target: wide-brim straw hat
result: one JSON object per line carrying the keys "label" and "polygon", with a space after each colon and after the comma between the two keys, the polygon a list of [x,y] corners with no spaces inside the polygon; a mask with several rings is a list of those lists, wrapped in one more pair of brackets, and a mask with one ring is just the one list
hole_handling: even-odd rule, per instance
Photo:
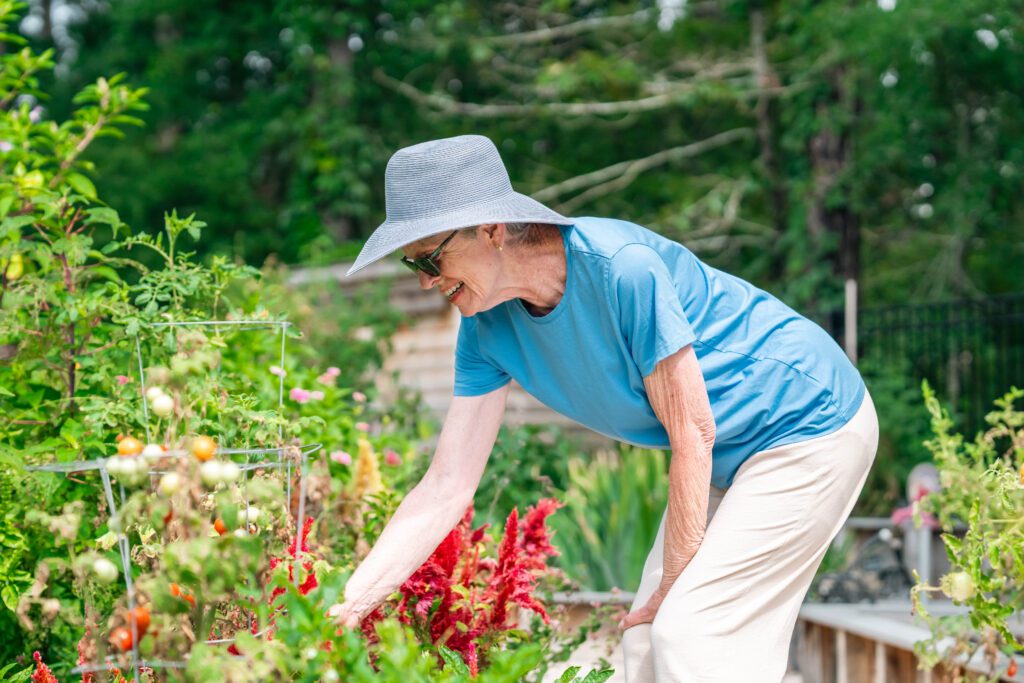
{"label": "wide-brim straw hat", "polygon": [[346,275],[351,275],[404,246],[433,235],[458,229],[493,223],[538,223],[570,225],[572,221],[532,199],[513,190],[507,171],[494,144],[488,138],[477,135],[464,135],[425,142],[401,149],[389,159],[385,176],[386,221],[373,232]]}

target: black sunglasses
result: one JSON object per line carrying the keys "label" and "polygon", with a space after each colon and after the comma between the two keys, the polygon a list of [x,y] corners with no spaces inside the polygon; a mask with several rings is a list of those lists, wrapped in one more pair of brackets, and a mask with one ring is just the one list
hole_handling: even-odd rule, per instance
{"label": "black sunglasses", "polygon": [[435,261],[443,249],[450,240],[454,237],[458,230],[451,233],[430,255],[411,259],[404,256],[401,257],[401,262],[409,268],[412,272],[422,271],[432,276],[439,276],[441,273],[439,265]]}

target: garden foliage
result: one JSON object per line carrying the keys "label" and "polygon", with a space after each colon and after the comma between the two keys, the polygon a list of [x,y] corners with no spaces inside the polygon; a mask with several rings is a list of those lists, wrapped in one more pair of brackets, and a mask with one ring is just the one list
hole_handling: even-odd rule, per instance
{"label": "garden foliage", "polygon": [[[359,631],[339,630],[325,612],[341,596],[347,575],[373,542],[423,461],[422,439],[430,433],[410,402],[384,414],[363,382],[379,358],[395,316],[368,297],[327,322],[320,291],[290,292],[279,269],[258,270],[215,256],[202,264],[189,249],[209,232],[203,221],[171,211],[159,233],[133,231],[97,194],[84,152],[97,138],[118,136],[146,106],[143,89],[129,87],[119,75],[85,87],[64,124],[48,119],[39,74],[53,66],[52,55],[19,48],[0,54],[0,390],[3,400],[0,458],[0,627],[6,636],[0,650],[4,680],[68,680],[71,665],[107,660],[111,669],[83,675],[83,680],[124,680],[135,653],[149,661],[186,661],[185,669],[144,669],[146,679],[306,680],[519,681],[545,668],[554,653],[526,634],[510,628],[513,604],[544,611],[534,594],[551,552],[543,522],[556,505],[546,501],[518,524],[514,512],[494,564],[481,560],[463,584],[491,610],[466,616],[473,630],[438,633],[393,618],[381,619],[369,640]],[[82,461],[111,474],[119,511],[111,515],[95,468],[61,475],[25,473],[25,465]],[[313,349],[273,311],[292,311],[312,326]],[[130,541],[133,590],[128,598],[118,545]],[[0,0],[0,29],[9,28],[22,7]],[[311,454],[303,500],[298,496],[301,453]],[[454,633],[461,651],[477,650],[475,670],[447,643]],[[428,614],[429,598],[420,594],[417,614]],[[17,46],[22,38],[2,29],[1,38]],[[410,601],[390,606],[400,616]],[[608,677],[594,672],[588,682]]]}
{"label": "garden foliage", "polygon": [[[1024,645],[1011,626],[1011,618],[1024,608],[1024,411],[1020,406],[1024,391],[1015,388],[998,400],[986,419],[988,427],[970,441],[952,430],[952,421],[926,383],[923,391],[934,435],[926,444],[939,470],[941,489],[922,499],[918,511],[932,514],[944,530],[942,538],[953,569],[935,587],[920,583],[913,590],[914,603],[932,627],[933,637],[914,648],[927,666],[943,660],[953,672],[964,673],[964,664],[978,653],[994,677],[1018,666],[1006,658],[1024,651]],[[933,617],[921,596],[940,591],[967,610],[963,616]]]}

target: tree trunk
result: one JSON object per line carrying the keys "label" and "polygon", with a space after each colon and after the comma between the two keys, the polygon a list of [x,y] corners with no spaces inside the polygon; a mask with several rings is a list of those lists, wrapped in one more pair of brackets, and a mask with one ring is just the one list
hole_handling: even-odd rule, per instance
{"label": "tree trunk", "polygon": [[[751,46],[754,59],[756,84],[761,93],[758,97],[755,107],[756,129],[760,147],[760,159],[764,175],[768,185],[771,205],[771,221],[777,237],[781,237],[786,231],[788,209],[785,185],[783,181],[776,151],[775,126],[776,107],[766,89],[780,86],[780,80],[770,64],[765,47],[765,25],[764,12],[758,9],[751,12]],[[774,276],[781,278],[784,274],[786,260],[780,250],[776,250],[772,268]]]}
{"label": "tree trunk", "polygon": [[[859,217],[850,208],[848,198],[835,199],[834,191],[852,162],[852,132],[848,124],[834,124],[825,127],[810,139],[808,151],[812,169],[812,196],[808,211],[808,229],[813,241],[820,245],[827,234],[836,235],[836,250],[829,254],[833,273],[841,284],[849,279],[858,279],[860,270],[860,250]],[[838,66],[829,73],[829,95],[817,104],[818,118],[824,119],[855,121],[859,103],[849,84],[845,80],[847,73],[845,66]],[[850,112],[840,116],[833,114],[836,109]]]}

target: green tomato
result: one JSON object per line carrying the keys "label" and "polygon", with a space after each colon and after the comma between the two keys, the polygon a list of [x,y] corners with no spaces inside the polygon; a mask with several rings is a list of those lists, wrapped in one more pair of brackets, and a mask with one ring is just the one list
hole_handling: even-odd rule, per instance
{"label": "green tomato", "polygon": [[167,417],[173,412],[174,406],[174,399],[166,394],[160,394],[151,400],[151,406],[153,413],[159,417]]}
{"label": "green tomato", "polygon": [[176,494],[180,489],[182,485],[182,478],[180,474],[176,472],[168,472],[162,476],[158,486],[158,492],[165,497],[169,498]]}
{"label": "green tomato", "polygon": [[117,580],[119,575],[119,571],[115,564],[106,558],[100,557],[93,562],[92,569],[98,581],[104,584],[110,584]]}
{"label": "green tomato", "polygon": [[976,587],[972,577],[966,572],[961,571],[948,574],[941,579],[940,584],[943,592],[954,601],[959,602],[965,602],[974,596],[976,592]]}

